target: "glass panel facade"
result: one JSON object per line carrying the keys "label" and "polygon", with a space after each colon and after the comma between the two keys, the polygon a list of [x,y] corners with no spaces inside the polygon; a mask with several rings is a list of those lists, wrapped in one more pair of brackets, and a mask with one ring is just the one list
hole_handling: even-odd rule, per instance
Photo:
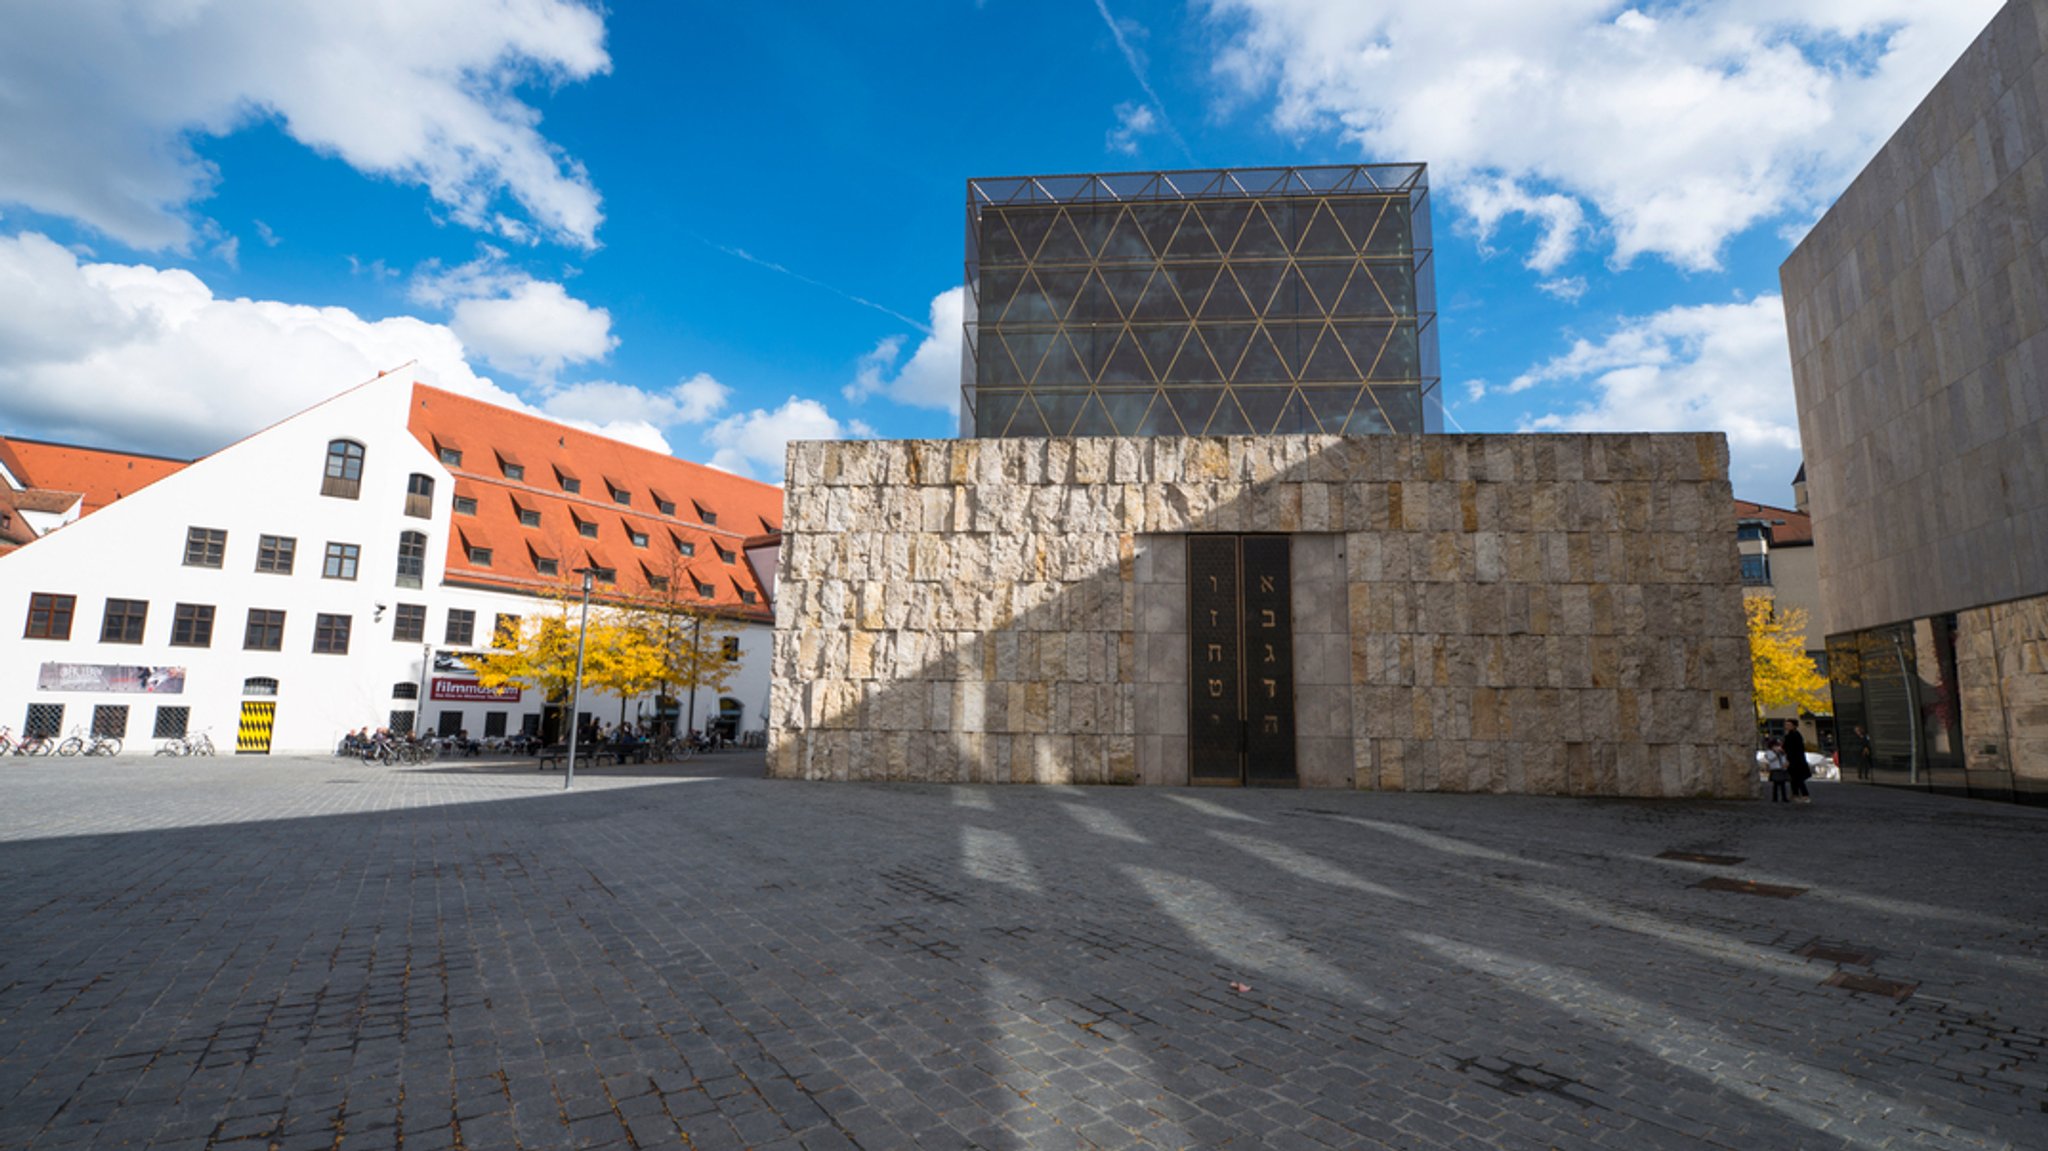
{"label": "glass panel facade", "polygon": [[970,181],[962,434],[972,436],[1431,432],[1441,429],[1425,174],[1417,164],[1329,168],[1186,172]]}
{"label": "glass panel facade", "polygon": [[[1828,637],[1826,659],[1834,708],[1836,743],[1841,750],[1843,778],[1919,787],[1956,794],[2004,798],[2012,795],[2015,781],[2009,771],[1972,771],[1965,754],[1965,710],[1958,664],[1959,616],[1949,614]],[[1980,742],[1996,743],[2001,732],[1971,733]],[[1988,714],[1968,718],[1991,720]]]}

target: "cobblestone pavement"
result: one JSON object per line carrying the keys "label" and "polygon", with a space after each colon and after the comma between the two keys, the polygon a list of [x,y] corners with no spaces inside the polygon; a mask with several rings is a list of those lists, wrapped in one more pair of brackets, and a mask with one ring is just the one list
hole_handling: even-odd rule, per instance
{"label": "cobblestone pavement", "polygon": [[[805,784],[760,780],[757,756],[721,756],[689,766],[579,772],[576,791],[519,765],[367,768],[332,760],[0,761],[0,1148],[316,1149],[1277,1147],[1949,1148],[2048,1147],[2048,812],[1825,784],[1810,807],[1383,794]],[[1658,858],[1669,851],[1741,858],[1735,864]],[[1903,998],[1858,977],[1911,985]]]}

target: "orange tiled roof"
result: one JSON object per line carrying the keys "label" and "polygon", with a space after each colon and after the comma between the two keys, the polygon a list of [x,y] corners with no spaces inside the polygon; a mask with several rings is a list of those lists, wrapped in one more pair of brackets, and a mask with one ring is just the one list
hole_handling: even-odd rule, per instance
{"label": "orange tiled roof", "polygon": [[[460,464],[442,464],[456,476],[455,493],[476,500],[474,515],[455,515],[447,547],[448,581],[531,593],[572,580],[577,567],[601,566],[615,571],[617,592],[631,597],[657,593],[654,583],[666,577],[682,603],[702,603],[754,619],[769,619],[768,598],[740,554],[748,537],[782,523],[781,489],[446,391],[415,383],[408,429],[429,451],[460,450]],[[471,562],[471,548],[489,548],[489,566]],[[556,575],[542,574],[539,560],[554,560]],[[713,588],[708,598],[697,595],[699,583]],[[565,491],[564,478],[576,482],[581,491]]]}
{"label": "orange tiled roof", "polygon": [[189,461],[113,451],[105,449],[14,438],[0,437],[0,459],[14,475],[30,488],[83,494],[83,512],[89,514],[186,466]]}
{"label": "orange tiled roof", "polygon": [[1738,499],[1735,501],[1738,520],[1759,520],[1769,524],[1771,531],[1771,542],[1774,547],[1812,545],[1813,537],[1810,515],[1794,510]]}

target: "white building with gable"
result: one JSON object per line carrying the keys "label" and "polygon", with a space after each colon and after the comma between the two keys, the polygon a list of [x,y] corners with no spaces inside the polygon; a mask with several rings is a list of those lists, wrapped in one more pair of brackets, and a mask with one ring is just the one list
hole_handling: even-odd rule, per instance
{"label": "white building with gable", "polygon": [[[0,660],[0,720],[20,734],[94,732],[123,738],[130,754],[148,754],[157,739],[207,730],[219,747],[250,753],[329,751],[352,729],[385,726],[481,737],[529,732],[551,740],[564,733],[565,706],[530,689],[483,690],[455,656],[489,647],[498,626],[553,605],[540,597],[595,570],[598,599],[666,592],[729,616],[742,625],[727,653],[739,663],[725,691],[672,702],[649,695],[622,702],[628,722],[662,713],[735,735],[760,728],[768,694],[772,591],[745,558],[780,531],[780,489],[388,374],[180,468],[91,514],[0,556],[0,627],[20,629]],[[622,701],[585,691],[581,711],[617,723]]]}

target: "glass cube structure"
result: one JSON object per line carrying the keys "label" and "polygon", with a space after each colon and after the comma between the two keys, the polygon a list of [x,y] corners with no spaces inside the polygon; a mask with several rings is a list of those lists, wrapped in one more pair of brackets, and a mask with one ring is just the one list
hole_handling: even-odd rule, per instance
{"label": "glass cube structure", "polygon": [[1402,164],[977,179],[968,182],[965,336],[960,430],[966,436],[1341,434],[1439,432],[1442,419],[1425,165]]}

